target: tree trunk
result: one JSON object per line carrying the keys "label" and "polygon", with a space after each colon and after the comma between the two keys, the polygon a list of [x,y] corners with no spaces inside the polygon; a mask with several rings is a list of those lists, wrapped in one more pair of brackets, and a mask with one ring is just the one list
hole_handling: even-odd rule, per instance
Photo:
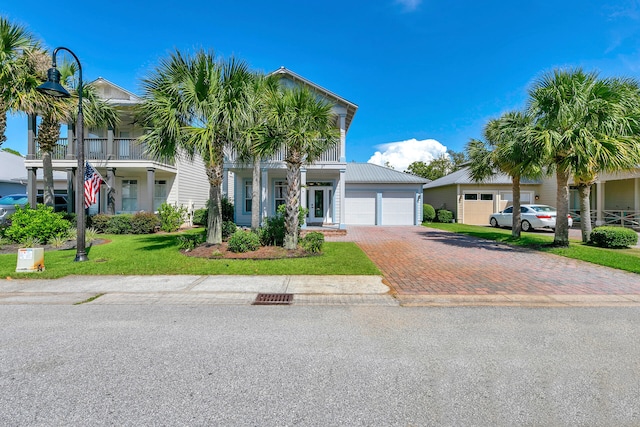
{"label": "tree trunk", "polygon": [[569,173],[565,170],[559,167],[556,169],[557,194],[556,207],[557,211],[555,237],[554,235],[554,246],[566,247],[569,246],[568,212],[569,200],[569,184],[568,186]]}
{"label": "tree trunk", "polygon": [[218,244],[222,243],[222,173],[223,175],[222,167],[218,165],[207,166],[206,170],[210,185],[208,205],[207,232],[206,244]]}
{"label": "tree trunk", "polygon": [[[53,173],[51,153],[52,152],[44,151],[42,152],[43,168],[43,186],[44,190],[43,195],[43,203],[48,206],[54,206],[54,188]],[[84,194],[84,191],[79,193]]]}
{"label": "tree trunk", "polygon": [[260,156],[255,156],[253,160],[252,185],[252,202],[251,206],[252,210],[251,223],[251,229],[256,232],[259,229],[261,220],[260,209],[261,179],[260,160]]}
{"label": "tree trunk", "polygon": [[591,185],[587,184],[579,184],[578,188],[580,200],[581,220],[581,226],[582,242],[586,243],[589,242],[592,229],[591,219],[590,200],[590,193]]}
{"label": "tree trunk", "polygon": [[290,250],[296,250],[298,243],[298,226],[299,228],[298,216],[300,201],[301,163],[287,163],[287,191],[285,223],[285,227],[284,248]]}
{"label": "tree trunk", "polygon": [[0,146],[7,140],[6,136],[7,116],[7,110],[6,105],[1,99],[0,101]]}
{"label": "tree trunk", "polygon": [[513,238],[521,238],[521,213],[520,208],[521,204],[520,189],[520,177],[515,175],[512,179],[512,194],[513,198],[512,235]]}

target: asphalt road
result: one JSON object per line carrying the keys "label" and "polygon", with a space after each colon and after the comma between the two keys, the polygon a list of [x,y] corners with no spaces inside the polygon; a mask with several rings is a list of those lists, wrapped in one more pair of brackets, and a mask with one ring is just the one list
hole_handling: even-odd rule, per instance
{"label": "asphalt road", "polygon": [[57,306],[12,305],[0,307],[0,425],[17,426],[48,425],[163,425],[348,426],[487,425],[588,425],[625,426],[640,425],[640,308],[539,308],[471,307],[445,308],[358,307],[154,306],[105,305]]}

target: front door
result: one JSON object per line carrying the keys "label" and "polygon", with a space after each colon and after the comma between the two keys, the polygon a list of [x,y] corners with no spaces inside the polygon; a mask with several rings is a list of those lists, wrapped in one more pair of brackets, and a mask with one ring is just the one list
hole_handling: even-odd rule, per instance
{"label": "front door", "polygon": [[329,187],[310,187],[307,193],[307,206],[309,210],[307,222],[311,224],[323,223],[327,223],[331,222],[331,218],[330,203],[332,195],[332,189]]}

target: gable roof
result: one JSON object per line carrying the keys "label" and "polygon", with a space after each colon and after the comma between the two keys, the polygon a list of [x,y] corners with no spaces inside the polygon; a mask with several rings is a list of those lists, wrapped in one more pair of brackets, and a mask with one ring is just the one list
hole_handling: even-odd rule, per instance
{"label": "gable roof", "polygon": [[288,69],[282,66],[280,68],[268,74],[277,75],[285,76],[294,82],[303,84],[309,87],[316,92],[330,99],[335,103],[344,106],[346,109],[346,130],[348,130],[358,107],[357,105],[316,84],[310,81]]}
{"label": "gable roof", "polygon": [[24,158],[22,157],[6,151],[0,151],[0,182],[22,182],[26,183],[27,179],[27,171],[24,164]]}
{"label": "gable roof", "polygon": [[97,89],[101,98],[104,99],[109,103],[122,106],[138,104],[142,102],[141,98],[133,93],[121,87],[102,77],[98,77],[97,79],[89,83]]}
{"label": "gable roof", "polygon": [[[449,185],[466,184],[512,184],[512,180],[511,177],[503,173],[496,173],[491,177],[481,182],[477,182],[472,179],[469,172],[469,166],[460,169],[450,174],[428,183],[422,187],[426,189],[431,188],[435,188]],[[521,178],[521,184],[540,184],[541,180],[533,180],[525,178]]]}
{"label": "gable roof", "polygon": [[427,179],[381,166],[370,163],[358,163],[352,162],[346,164],[345,183],[406,183],[423,184],[428,181]]}

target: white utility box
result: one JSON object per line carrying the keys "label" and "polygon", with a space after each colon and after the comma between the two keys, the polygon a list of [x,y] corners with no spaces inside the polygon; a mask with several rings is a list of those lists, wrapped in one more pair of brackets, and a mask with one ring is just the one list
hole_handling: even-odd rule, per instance
{"label": "white utility box", "polygon": [[15,272],[37,272],[45,270],[44,259],[44,248],[22,248],[18,250],[17,267]]}

